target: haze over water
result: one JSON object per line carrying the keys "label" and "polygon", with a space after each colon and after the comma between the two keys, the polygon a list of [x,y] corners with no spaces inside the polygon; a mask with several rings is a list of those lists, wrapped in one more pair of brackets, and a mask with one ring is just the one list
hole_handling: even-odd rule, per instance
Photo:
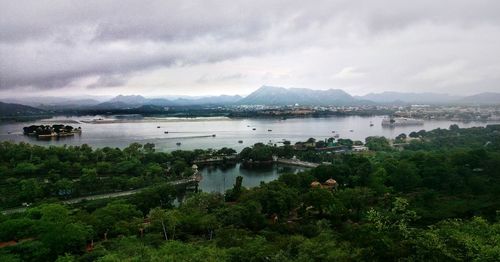
{"label": "haze over water", "polygon": [[[443,120],[426,120],[422,126],[408,126],[391,128],[381,127],[383,116],[363,117],[358,116],[313,118],[293,118],[285,120],[275,119],[234,119],[217,117],[211,118],[148,118],[132,120],[125,120],[115,123],[84,123],[79,121],[90,120],[100,118],[95,116],[58,118],[21,123],[8,123],[0,124],[0,141],[27,142],[40,145],[76,145],[87,144],[93,147],[116,147],[123,148],[134,142],[143,143],[154,143],[159,151],[185,150],[230,147],[239,151],[245,147],[261,142],[266,143],[270,142],[275,143],[282,142],[284,138],[294,143],[298,141],[304,141],[311,137],[318,139],[323,139],[339,134],[340,138],[348,138],[362,141],[369,136],[382,136],[393,138],[402,133],[408,134],[413,131],[430,130],[437,128],[448,128],[452,124],[457,124],[461,127],[484,126],[494,122],[471,122],[467,123]],[[81,122],[68,124],[83,129],[82,134],[72,137],[46,141],[22,135],[22,127],[33,124],[51,124],[67,119]],[[244,143],[238,143],[240,139]],[[180,146],[175,145],[180,142]]]}

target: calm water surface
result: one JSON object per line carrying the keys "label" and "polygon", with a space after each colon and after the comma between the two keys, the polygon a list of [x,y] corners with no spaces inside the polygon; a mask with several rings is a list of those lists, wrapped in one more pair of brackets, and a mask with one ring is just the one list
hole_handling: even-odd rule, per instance
{"label": "calm water surface", "polygon": [[[402,133],[407,133],[424,129],[447,128],[452,124],[457,124],[461,127],[486,126],[486,122],[473,122],[465,123],[439,120],[425,121],[424,126],[414,126],[387,128],[380,126],[383,116],[365,117],[356,116],[342,117],[310,118],[294,118],[285,120],[273,119],[232,119],[219,117],[215,118],[198,118],[194,119],[176,118],[145,118],[112,123],[89,123],[81,122],[99,118],[98,116],[88,116],[84,117],[60,117],[32,122],[16,123],[0,123],[0,141],[28,142],[43,145],[76,145],[87,144],[93,147],[116,147],[123,148],[133,142],[143,143],[154,143],[159,151],[185,150],[229,147],[239,150],[258,142],[279,142],[285,139],[293,142],[304,141],[311,137],[322,139],[334,136],[332,130],[339,134],[341,138],[347,138],[364,141],[367,136],[384,136],[392,138]],[[33,124],[53,124],[64,120],[73,120],[79,123],[69,123],[75,127],[82,126],[83,134],[57,140],[43,141],[22,135],[22,127]],[[370,121],[375,125],[370,127]],[[244,143],[237,143],[240,139]],[[211,137],[213,133],[217,137]],[[180,146],[175,145],[180,142]]]}
{"label": "calm water surface", "polygon": [[236,176],[242,176],[243,180],[242,185],[248,188],[258,186],[261,181],[268,182],[277,179],[281,173],[297,173],[306,170],[306,168],[282,165],[275,165],[264,168],[252,169],[245,169],[240,167],[240,163],[232,166],[227,167],[213,166],[205,167],[200,170],[203,177],[199,184],[199,188],[204,192],[224,192],[228,189],[232,188],[236,180]]}

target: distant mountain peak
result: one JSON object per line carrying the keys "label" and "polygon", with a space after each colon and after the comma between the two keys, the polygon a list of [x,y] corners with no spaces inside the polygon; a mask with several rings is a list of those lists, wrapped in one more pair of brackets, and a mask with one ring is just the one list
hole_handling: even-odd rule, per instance
{"label": "distant mountain peak", "polygon": [[350,103],[356,103],[355,99],[347,93],[340,89],[317,90],[305,88],[289,88],[269,86],[264,85],[246,97],[239,101],[240,104],[249,104],[272,105],[291,105],[295,104],[308,105],[344,105]]}

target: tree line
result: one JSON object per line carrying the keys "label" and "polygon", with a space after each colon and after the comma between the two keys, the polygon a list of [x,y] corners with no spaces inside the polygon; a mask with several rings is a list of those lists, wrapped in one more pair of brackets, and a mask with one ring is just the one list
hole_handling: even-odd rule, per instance
{"label": "tree line", "polygon": [[[223,194],[202,192],[193,194],[180,203],[175,200],[175,189],[164,183],[157,183],[138,194],[115,200],[89,201],[70,206],[53,203],[45,203],[34,206],[23,213],[0,216],[0,241],[13,241],[18,244],[0,248],[0,260],[5,261],[303,261],[394,261],[498,261],[500,250],[498,243],[500,236],[500,180],[499,126],[480,128],[435,130],[422,133],[408,143],[403,151],[383,147],[367,154],[333,154],[328,164],[296,174],[282,174],[277,180],[252,188],[241,187],[242,178],[238,178],[233,188]],[[197,158],[194,152],[171,153],[151,152],[150,157],[143,148],[135,150],[120,150],[122,161],[136,152],[141,163],[149,163],[144,159],[160,159],[163,154],[172,163],[176,154],[185,161]],[[10,163],[19,153],[6,153],[2,143],[1,163]],[[333,178],[339,186],[335,187],[313,186],[315,182],[324,183]],[[83,154],[75,153],[69,161],[86,163]],[[278,150],[264,145],[258,145],[249,150]],[[25,174],[17,173],[10,176],[20,176]],[[34,146],[23,144],[27,149]]]}

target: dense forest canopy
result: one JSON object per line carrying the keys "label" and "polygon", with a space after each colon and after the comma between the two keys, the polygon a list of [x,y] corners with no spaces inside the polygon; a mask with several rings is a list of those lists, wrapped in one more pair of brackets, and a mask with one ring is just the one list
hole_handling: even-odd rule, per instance
{"label": "dense forest canopy", "polygon": [[[85,145],[66,147],[44,147],[6,142],[0,143],[0,205],[4,209],[28,203],[32,206],[23,212],[0,215],[0,261],[292,261],[345,261],[356,260],[379,261],[499,261],[500,255],[500,126],[462,129],[452,126],[448,129],[413,132],[392,141],[377,137],[367,138],[364,144],[370,148],[370,152],[329,154],[319,150],[316,143],[305,150],[296,150],[290,144],[279,147],[258,144],[243,150],[238,156],[239,160],[268,160],[273,156],[298,158],[324,164],[299,174],[282,174],[277,180],[252,188],[243,188],[241,178],[225,194],[201,192],[188,194],[182,203],[177,202],[178,189],[167,182],[193,175],[192,165],[198,158],[235,155],[232,149],[156,152],[153,144],[132,144],[123,150],[110,148],[93,149]],[[63,205],[62,200],[78,196],[143,187],[139,193],[115,199],[104,199]],[[328,179],[336,180],[336,187],[327,186]]]}

